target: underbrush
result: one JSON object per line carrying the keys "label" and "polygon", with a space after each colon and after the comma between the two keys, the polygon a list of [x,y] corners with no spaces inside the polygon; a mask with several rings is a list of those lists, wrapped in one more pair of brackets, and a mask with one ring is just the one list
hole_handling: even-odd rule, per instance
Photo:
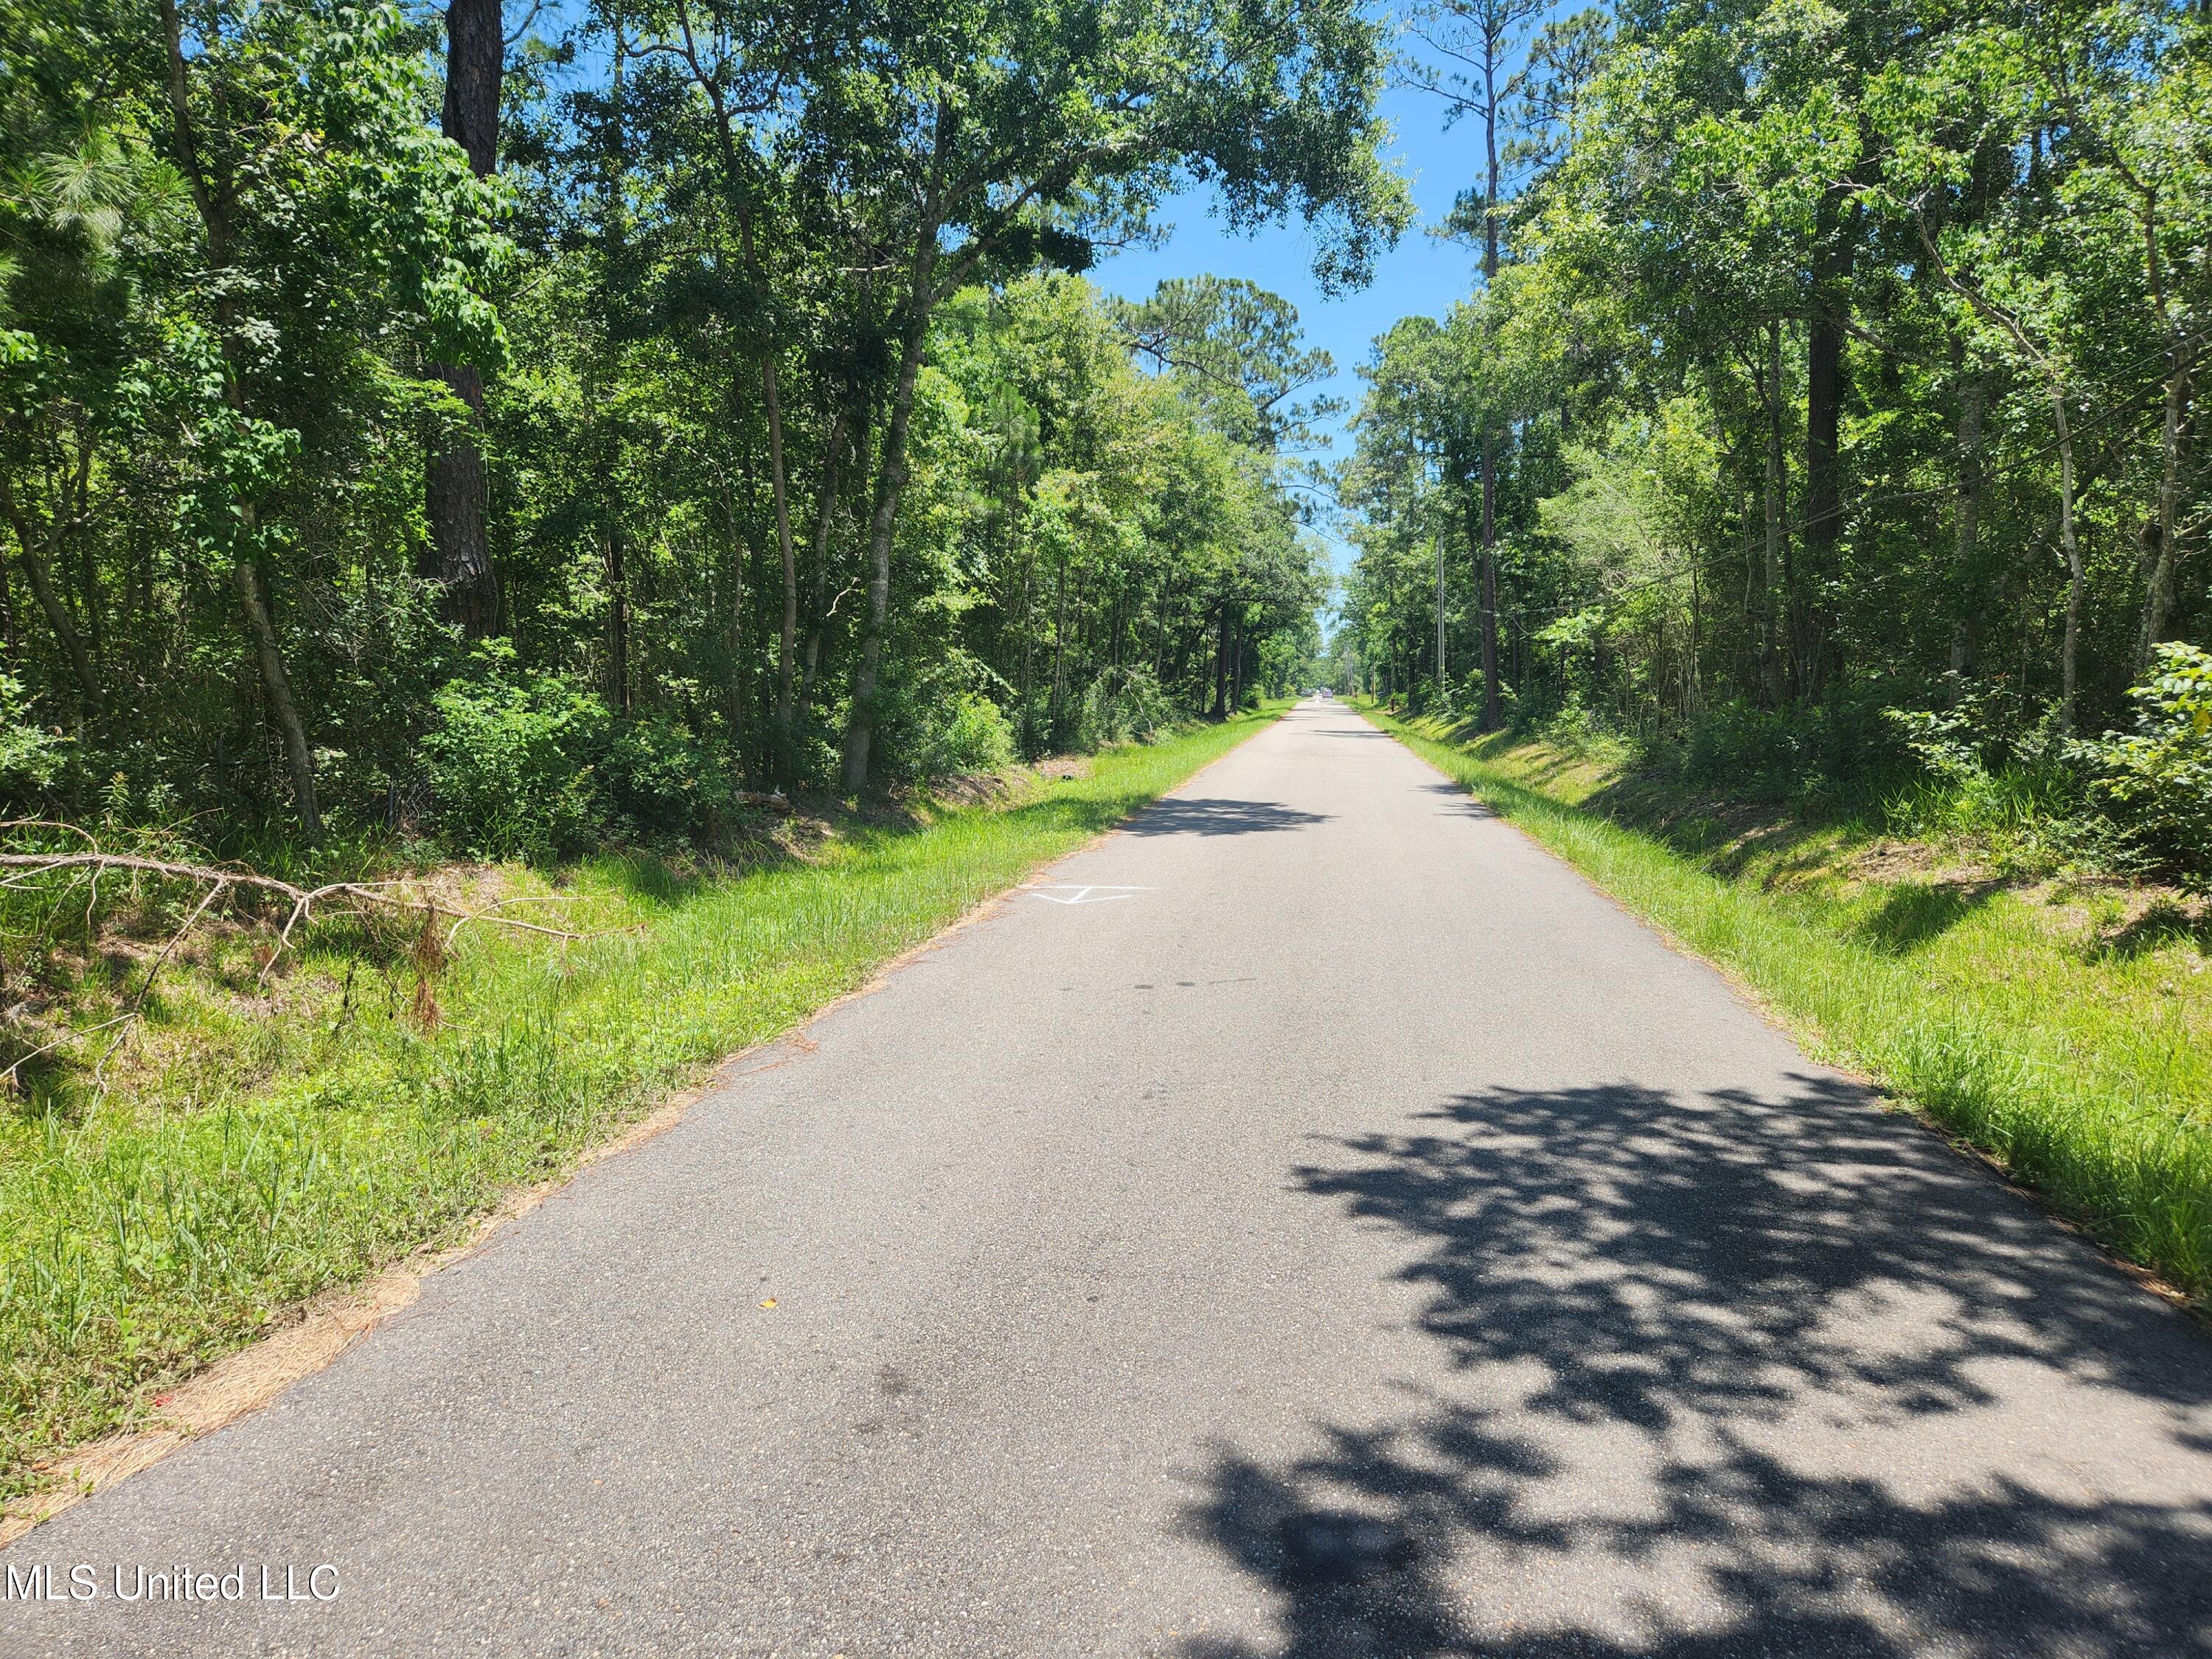
{"label": "underbrush", "polygon": [[[1824,1057],[1865,1073],[1990,1156],[2104,1240],[2201,1302],[2212,1296],[2212,908],[2181,890],[2081,875],[2028,882],[1960,848],[1900,838],[1879,815],[1743,806],[1658,777],[1501,734],[1470,744],[1441,725],[1411,725],[1377,713],[1372,716],[1426,759],[1690,948],[1739,975]],[[2001,797],[1976,811],[2011,812]]]}
{"label": "underbrush", "polygon": [[[1042,862],[1065,854],[1225,751],[1273,717],[1272,711],[1104,753],[1083,775],[1033,781],[998,805],[916,807],[901,819],[848,816],[748,870],[641,856],[585,858],[552,877],[519,865],[431,872],[468,906],[557,918],[570,939],[481,926],[448,936],[402,919],[339,919],[310,932],[265,973],[271,930],[250,915],[232,917],[171,955],[113,1054],[93,1026],[132,997],[187,897],[151,881],[110,885],[85,937],[56,946],[40,969],[54,1018],[80,1031],[0,1119],[0,1491],[32,1490],[40,1457],[131,1422],[164,1385],[283,1317],[304,1298],[448,1238],[513,1187],[547,1177],[718,1057],[775,1036]],[[18,950],[9,964],[18,987],[31,984],[34,965]]]}
{"label": "underbrush", "polygon": [[[1707,801],[1717,812],[1747,807],[1784,808],[1794,816],[1922,840],[2014,880],[2055,878],[2159,881],[2198,893],[2212,892],[2212,652],[2175,641],[2157,646],[2150,672],[2130,692],[2132,728],[2088,738],[2066,735],[2053,708],[2027,705],[2010,686],[1945,677],[1932,709],[1899,703],[1903,690],[1848,686],[1821,702],[1767,709],[1738,699],[1710,703],[1693,720],[1650,731],[1625,731],[1574,697],[1545,713],[1508,703],[1510,747],[1527,744],[1610,773],[1608,811],[1638,802]],[[1472,740],[1474,727],[1431,714],[1424,729]]]}

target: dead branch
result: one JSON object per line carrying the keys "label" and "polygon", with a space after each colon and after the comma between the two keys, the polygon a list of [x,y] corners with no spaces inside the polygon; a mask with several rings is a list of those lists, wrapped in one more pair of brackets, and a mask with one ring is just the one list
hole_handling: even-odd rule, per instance
{"label": "dead branch", "polygon": [[[0,890],[25,888],[54,874],[88,874],[95,883],[103,872],[129,872],[201,886],[204,890],[198,903],[156,957],[133,1001],[134,1011],[143,1004],[155,975],[220,896],[235,889],[263,893],[289,902],[261,975],[266,976],[289,948],[297,927],[321,915],[422,914],[431,927],[447,916],[455,918],[446,943],[470,922],[481,922],[574,943],[637,929],[634,927],[586,932],[544,925],[497,914],[504,906],[530,901],[510,897],[473,910],[457,908],[422,891],[419,884],[405,879],[333,882],[311,888],[252,870],[106,852],[80,827],[36,820],[0,821],[0,830],[32,828],[67,830],[85,836],[89,844],[84,851],[46,854],[0,853]],[[562,896],[534,896],[546,901]]]}
{"label": "dead branch", "polygon": [[472,920],[493,920],[495,913],[510,906],[529,903],[571,902],[571,896],[560,894],[514,896],[499,901],[477,911],[461,916],[448,932],[445,939],[445,948],[449,951],[462,927]]}
{"label": "dead branch", "polygon": [[224,879],[210,885],[182,925],[172,935],[149,967],[132,1004],[133,1011],[143,1008],[152,989],[156,975],[167,959],[216,898],[228,888],[229,883]]}
{"label": "dead branch", "polygon": [[21,1066],[69,1042],[140,1018],[139,1011],[134,1009],[120,1015],[82,1030],[72,1029],[66,1030],[52,1041],[21,1056],[0,1071],[0,1079],[12,1084]]}

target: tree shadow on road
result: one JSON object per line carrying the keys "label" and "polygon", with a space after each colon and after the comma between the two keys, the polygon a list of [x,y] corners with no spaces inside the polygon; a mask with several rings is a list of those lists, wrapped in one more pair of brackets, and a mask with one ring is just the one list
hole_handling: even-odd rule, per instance
{"label": "tree shadow on road", "polygon": [[[1277,1597],[1279,1641],[1188,1640],[1188,1659],[1478,1654],[1970,1656],[2212,1652],[2212,1343],[1982,1170],[1840,1081],[1808,1076],[1771,1100],[1735,1092],[1682,1097],[1626,1085],[1459,1095],[1432,1111],[1422,1133],[1353,1138],[1293,1176],[1300,1188],[1412,1243],[1402,1279],[1425,1294],[1417,1328],[1443,1347],[1468,1386],[1413,1399],[1395,1421],[1320,1425],[1317,1451],[1279,1465],[1218,1446],[1185,1522]],[[1286,1544],[1316,1516],[1367,1516],[1408,1541],[1371,1574],[1307,1572]]]}
{"label": "tree shadow on road", "polygon": [[1446,780],[1419,786],[1420,792],[1440,797],[1443,809],[1446,813],[1482,819],[1495,819],[1500,815],[1488,804],[1470,794],[1459,784]]}
{"label": "tree shadow on road", "polygon": [[1329,815],[1316,813],[1273,802],[1211,798],[1165,798],[1138,813],[1125,827],[1125,833],[1140,836],[1194,835],[1227,836],[1298,829],[1328,821]]}

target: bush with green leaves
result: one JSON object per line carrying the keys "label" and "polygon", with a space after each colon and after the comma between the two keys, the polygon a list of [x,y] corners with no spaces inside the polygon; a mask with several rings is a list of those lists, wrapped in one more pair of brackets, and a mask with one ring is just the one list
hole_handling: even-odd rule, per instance
{"label": "bush with green leaves", "polygon": [[1682,781],[1760,799],[1808,798],[1893,781],[1911,764],[1905,743],[1878,696],[1869,688],[1850,688],[1824,702],[1805,702],[1772,709],[1741,697],[1715,702],[1660,749]]}
{"label": "bush with green leaves", "polygon": [[1992,714],[1984,700],[1964,694],[1945,709],[1893,709],[1885,712],[1891,728],[1918,769],[1883,798],[1881,813],[1891,829],[1904,835],[1964,838],[1977,844],[2001,868],[2024,872],[2063,867],[2112,869],[2126,861],[2112,826],[2087,799],[2080,769],[2068,763],[2039,730],[2024,730]]}
{"label": "bush with green leaves", "polygon": [[2162,870],[2199,889],[2212,887],[2212,652],[2179,641],[2160,644],[2152,675],[2129,693],[2136,712],[2136,731],[2077,746],[2095,769],[2094,788],[2144,853]]}
{"label": "bush with green leaves", "polygon": [[965,693],[952,701],[919,753],[923,776],[935,776],[994,772],[1012,765],[1016,754],[1013,727],[994,701],[977,693]]}
{"label": "bush with green leaves", "polygon": [[619,840],[647,842],[669,838],[711,842],[720,839],[726,830],[726,812],[737,787],[718,752],[669,717],[657,715],[616,723],[611,728],[596,769],[609,811],[609,827]]}
{"label": "bush with green leaves", "polygon": [[10,798],[28,798],[52,782],[64,763],[69,740],[32,718],[28,696],[20,678],[0,672],[0,786]]}
{"label": "bush with green leaves", "polygon": [[610,744],[611,719],[601,699],[553,675],[514,672],[508,653],[488,653],[479,677],[450,683],[434,699],[440,724],[422,742],[438,835],[452,850],[481,859],[556,857],[582,849],[607,813],[605,783],[599,769]]}
{"label": "bush with green leaves", "polygon": [[1012,764],[1019,755],[1015,726],[990,691],[1009,690],[981,658],[957,649],[939,664],[909,678],[885,684],[878,693],[878,729],[884,734],[885,770],[909,782],[1000,770]]}
{"label": "bush with green leaves", "polygon": [[[1086,750],[1130,741],[1153,742],[1177,727],[1182,716],[1149,666],[1109,667],[1095,678],[1085,695],[1079,732]],[[1259,695],[1256,687],[1246,702],[1255,705]]]}

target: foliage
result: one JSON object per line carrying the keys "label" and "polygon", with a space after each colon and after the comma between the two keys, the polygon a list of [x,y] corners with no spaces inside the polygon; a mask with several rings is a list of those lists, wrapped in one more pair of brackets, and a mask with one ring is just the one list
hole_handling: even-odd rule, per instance
{"label": "foliage", "polygon": [[0,673],[0,786],[15,793],[50,785],[65,762],[68,741],[49,728],[40,726],[32,719],[23,684],[15,676]]}
{"label": "foliage", "polygon": [[965,692],[922,703],[918,712],[928,721],[926,732],[908,733],[908,751],[913,756],[916,775],[926,777],[994,773],[1010,767],[1018,757],[1013,727],[994,702],[979,693]]}
{"label": "foliage", "polygon": [[[2050,859],[2127,863],[2126,839],[2167,868],[2204,870],[2203,842],[2187,825],[2187,738],[2069,741],[2122,721],[2159,654],[2212,629],[2199,359],[2211,325],[2212,18],[2169,0],[1842,7],[1658,3],[1561,21],[1530,44],[1525,74],[1481,80],[1491,35],[1517,40],[1531,19],[1510,3],[1437,6],[1432,23],[1462,48],[1443,91],[1508,138],[1498,214],[1482,189],[1463,198],[1454,226],[1471,238],[1500,228],[1498,269],[1441,318],[1405,318],[1376,342],[1342,492],[1360,512],[1339,657],[1399,708],[1484,707],[1528,730],[1554,720],[1619,732],[1656,763],[1724,793],[1890,798],[1912,822],[2039,841]],[[2134,765],[2175,769],[2169,782],[2129,781]],[[1882,720],[1884,708],[1917,712],[1914,732]]]}
{"label": "foliage", "polygon": [[605,809],[599,765],[607,750],[611,721],[603,702],[554,676],[495,670],[480,680],[451,682],[434,699],[441,723],[422,741],[439,832],[457,852],[485,860],[556,857],[579,850],[600,825]]}
{"label": "foliage", "polygon": [[2212,653],[2195,646],[2172,641],[2158,647],[2155,673],[2130,694],[2138,708],[2135,731],[2091,746],[2098,792],[2115,804],[2122,820],[2160,866],[2193,878],[2199,884],[2212,883]]}
{"label": "foliage", "polygon": [[1094,745],[1158,741],[1180,724],[1182,716],[1148,667],[1141,665],[1103,670],[1085,692],[1082,730]]}
{"label": "foliage", "polygon": [[[1406,221],[1404,188],[1379,161],[1382,27],[1348,0],[1012,3],[947,11],[712,0],[682,14],[599,5],[519,17],[495,63],[455,65],[468,43],[430,14],[331,0],[3,0],[0,24],[0,665],[71,757],[21,732],[10,788],[83,815],[119,774],[135,801],[203,823],[223,850],[349,841],[425,823],[459,851],[566,857],[600,841],[721,836],[732,794],[763,787],[842,792],[998,755],[986,696],[1049,744],[1079,740],[1085,689],[1103,668],[1143,660],[1183,711],[1239,703],[1276,631],[1303,627],[1315,582],[1276,444],[1313,364],[1286,302],[1248,284],[1203,315],[1164,295],[1204,361],[1141,356],[1118,313],[1079,276],[1096,240],[1133,235],[1166,192],[1203,183],[1238,223],[1305,220],[1328,281],[1356,278]],[[1259,403],[1217,384],[1223,363],[1250,366]],[[471,132],[456,108],[484,83],[497,94]],[[488,637],[512,652],[495,674],[470,654]]]}

